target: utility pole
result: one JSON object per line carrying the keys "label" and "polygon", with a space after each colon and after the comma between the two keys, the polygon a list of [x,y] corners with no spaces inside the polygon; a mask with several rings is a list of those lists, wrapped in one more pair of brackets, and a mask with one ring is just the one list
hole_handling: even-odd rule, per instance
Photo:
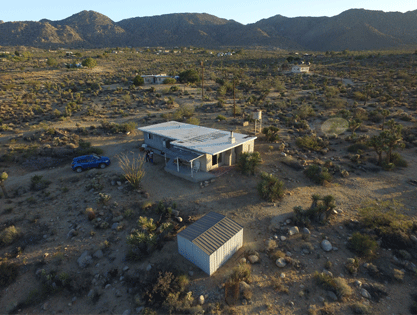
{"label": "utility pole", "polygon": [[204,100],[204,61],[201,61],[202,77],[202,103]]}
{"label": "utility pole", "polygon": [[235,79],[233,76],[233,113],[235,119],[236,116],[236,110],[235,95]]}

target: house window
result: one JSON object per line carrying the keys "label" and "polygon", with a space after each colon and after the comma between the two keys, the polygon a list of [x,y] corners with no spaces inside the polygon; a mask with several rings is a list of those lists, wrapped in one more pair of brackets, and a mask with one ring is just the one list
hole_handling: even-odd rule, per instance
{"label": "house window", "polygon": [[153,139],[153,134],[148,133],[148,139]]}
{"label": "house window", "polygon": [[218,156],[217,155],[213,155],[212,158],[212,164],[213,166],[218,164]]}

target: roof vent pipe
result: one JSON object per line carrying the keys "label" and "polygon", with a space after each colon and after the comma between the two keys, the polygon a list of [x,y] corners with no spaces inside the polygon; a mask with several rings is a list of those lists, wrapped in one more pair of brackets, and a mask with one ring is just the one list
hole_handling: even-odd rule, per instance
{"label": "roof vent pipe", "polygon": [[233,132],[231,132],[229,139],[230,143],[233,144],[235,143],[235,137],[233,136]]}

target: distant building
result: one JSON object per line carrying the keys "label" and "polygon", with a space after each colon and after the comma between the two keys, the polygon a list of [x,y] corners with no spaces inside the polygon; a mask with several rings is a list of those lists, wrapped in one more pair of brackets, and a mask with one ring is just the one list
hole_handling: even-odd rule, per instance
{"label": "distant building", "polygon": [[155,75],[141,75],[141,76],[144,80],[144,84],[162,84],[165,79],[167,78],[171,78],[171,76],[167,76],[166,74],[159,74]]}
{"label": "distant building", "polygon": [[234,221],[221,214],[214,212],[210,212],[189,226],[184,230],[177,234],[177,238],[178,250],[180,254],[200,268],[209,275],[211,275],[239,250],[243,244],[243,227],[238,224]]}
{"label": "distant building", "polygon": [[294,73],[308,73],[309,71],[309,66],[307,65],[301,64],[303,65],[293,65],[292,68],[291,72],[292,71]]}

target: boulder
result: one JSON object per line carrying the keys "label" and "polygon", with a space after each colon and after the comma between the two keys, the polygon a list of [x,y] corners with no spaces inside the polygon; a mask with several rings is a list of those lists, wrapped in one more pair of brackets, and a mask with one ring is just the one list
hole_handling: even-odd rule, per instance
{"label": "boulder", "polygon": [[258,255],[250,255],[249,257],[248,255],[248,260],[249,260],[251,264],[259,263],[260,260]]}
{"label": "boulder", "polygon": [[294,235],[299,233],[299,230],[297,226],[294,226],[290,228],[288,232],[289,235]]}
{"label": "boulder", "polygon": [[323,240],[321,243],[321,247],[324,251],[328,252],[332,250],[332,248],[333,248],[331,243],[327,240]]}
{"label": "boulder", "polygon": [[280,268],[284,268],[287,264],[287,263],[285,259],[286,258],[278,258],[276,261],[276,265]]}
{"label": "boulder", "polygon": [[93,260],[92,259],[91,255],[89,255],[88,251],[85,251],[77,260],[77,262],[80,268],[84,268],[91,264]]}

